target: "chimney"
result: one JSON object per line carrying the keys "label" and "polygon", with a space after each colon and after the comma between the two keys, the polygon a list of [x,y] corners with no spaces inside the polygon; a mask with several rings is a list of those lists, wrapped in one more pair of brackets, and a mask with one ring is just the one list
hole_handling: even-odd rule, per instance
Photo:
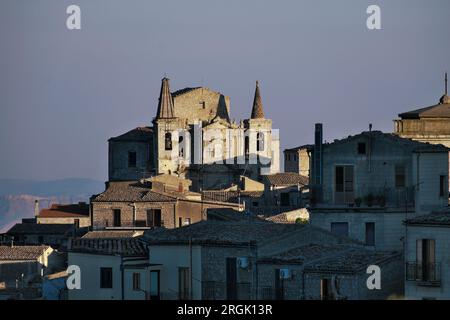
{"label": "chimney", "polygon": [[323,160],[322,162],[323,146],[323,127],[321,123],[315,123],[315,139],[313,159],[313,176],[314,180],[312,181],[314,185],[314,201],[316,202],[320,201],[321,194],[322,188],[322,172],[323,168],[322,166]]}
{"label": "chimney", "polygon": [[39,200],[35,200],[34,215],[36,218],[39,214]]}

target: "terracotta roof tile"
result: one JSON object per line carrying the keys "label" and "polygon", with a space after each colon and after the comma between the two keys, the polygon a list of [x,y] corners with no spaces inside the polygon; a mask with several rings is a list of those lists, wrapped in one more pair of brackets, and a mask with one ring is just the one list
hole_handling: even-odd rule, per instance
{"label": "terracotta roof tile", "polygon": [[50,246],[12,246],[14,247],[8,246],[0,246],[0,260],[35,260],[39,258],[46,250],[50,248]]}
{"label": "terracotta roof tile", "polygon": [[97,254],[106,255],[138,256],[143,257],[148,255],[148,251],[146,247],[142,242],[135,238],[81,238],[73,241],[71,247],[70,252],[76,252]]}

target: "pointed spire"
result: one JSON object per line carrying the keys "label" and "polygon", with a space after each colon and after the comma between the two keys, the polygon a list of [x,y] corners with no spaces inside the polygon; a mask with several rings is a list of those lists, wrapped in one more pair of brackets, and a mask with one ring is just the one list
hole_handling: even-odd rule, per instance
{"label": "pointed spire", "polygon": [[251,119],[261,119],[265,118],[263,110],[262,100],[260,94],[259,86],[259,82],[257,81],[256,81],[256,87],[255,92],[254,99],[251,116]]}
{"label": "pointed spire", "polygon": [[169,83],[169,79],[165,77],[162,80],[161,88],[158,106],[157,115],[157,119],[172,118],[174,118],[173,105],[173,100],[170,91]]}

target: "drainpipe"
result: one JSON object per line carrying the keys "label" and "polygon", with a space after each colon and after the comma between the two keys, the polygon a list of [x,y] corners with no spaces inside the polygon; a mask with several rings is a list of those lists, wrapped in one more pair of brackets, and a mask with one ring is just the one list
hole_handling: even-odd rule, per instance
{"label": "drainpipe", "polygon": [[124,268],[123,261],[123,257],[122,255],[120,256],[121,262],[120,266],[121,274],[121,300],[124,300],[125,293],[124,292]]}

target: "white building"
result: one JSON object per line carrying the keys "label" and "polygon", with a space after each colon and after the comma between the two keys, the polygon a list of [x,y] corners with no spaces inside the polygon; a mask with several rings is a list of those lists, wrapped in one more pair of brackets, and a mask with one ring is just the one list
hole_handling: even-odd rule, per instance
{"label": "white building", "polygon": [[439,212],[413,218],[406,221],[406,242],[405,253],[406,271],[405,294],[405,299],[450,299],[450,212]]}
{"label": "white building", "polygon": [[148,250],[144,244],[136,238],[82,238],[74,241],[68,255],[68,264],[79,266],[81,273],[81,289],[76,289],[68,290],[68,296],[69,300],[132,300],[159,299],[159,267],[148,264]]}

